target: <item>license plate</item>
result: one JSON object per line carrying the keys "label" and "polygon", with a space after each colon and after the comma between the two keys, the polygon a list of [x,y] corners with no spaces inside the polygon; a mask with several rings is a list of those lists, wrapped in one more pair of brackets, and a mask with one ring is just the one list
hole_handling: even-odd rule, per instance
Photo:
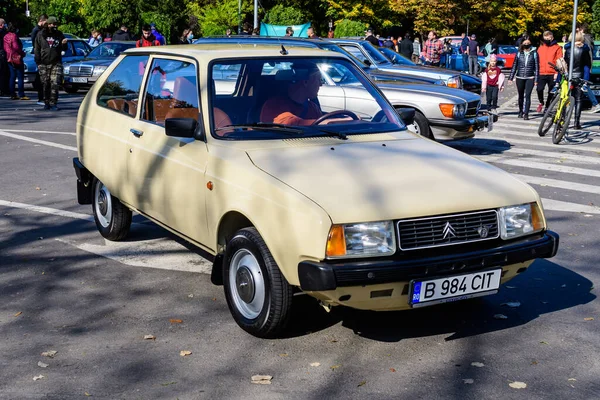
{"label": "license plate", "polygon": [[597,96],[600,96],[600,90],[593,90],[593,94]]}
{"label": "license plate", "polygon": [[496,293],[499,288],[502,269],[497,269],[468,274],[451,276],[442,278],[423,281],[411,281],[411,303],[412,307],[421,307],[441,303],[457,301]]}
{"label": "license plate", "polygon": [[87,83],[87,78],[83,77],[73,77],[72,79],[71,77],[71,82],[76,83]]}

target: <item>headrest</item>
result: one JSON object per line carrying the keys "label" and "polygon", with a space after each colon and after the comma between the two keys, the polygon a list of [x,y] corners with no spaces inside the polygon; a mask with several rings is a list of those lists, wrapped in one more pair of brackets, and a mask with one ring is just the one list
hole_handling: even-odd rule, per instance
{"label": "headrest", "polygon": [[196,80],[195,76],[183,76],[176,78],[173,89],[173,98],[179,101],[184,102],[194,107],[198,107],[198,94],[196,84]]}

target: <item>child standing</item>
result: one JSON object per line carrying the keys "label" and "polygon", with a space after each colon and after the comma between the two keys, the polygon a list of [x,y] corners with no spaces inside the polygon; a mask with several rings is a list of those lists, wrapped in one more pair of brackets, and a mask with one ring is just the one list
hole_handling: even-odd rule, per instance
{"label": "child standing", "polygon": [[497,114],[498,93],[504,91],[505,76],[497,66],[497,58],[495,54],[491,54],[488,67],[484,72],[482,76],[482,94],[486,92],[486,103],[488,111],[492,114]]}

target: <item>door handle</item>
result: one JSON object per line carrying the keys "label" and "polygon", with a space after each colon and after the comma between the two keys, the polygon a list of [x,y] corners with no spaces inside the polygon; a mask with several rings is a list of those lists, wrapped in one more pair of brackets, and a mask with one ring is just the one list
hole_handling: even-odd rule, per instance
{"label": "door handle", "polygon": [[131,130],[130,128],[130,132],[134,134],[133,135],[137,137],[141,137],[143,135],[143,131],[137,130],[132,128]]}

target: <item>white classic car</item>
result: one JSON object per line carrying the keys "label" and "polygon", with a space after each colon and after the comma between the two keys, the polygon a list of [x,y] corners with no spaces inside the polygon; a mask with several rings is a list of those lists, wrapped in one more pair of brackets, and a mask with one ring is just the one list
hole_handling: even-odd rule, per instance
{"label": "white classic car", "polygon": [[[368,310],[394,310],[414,308],[496,293],[503,283],[525,271],[536,258],[553,257],[558,248],[559,236],[548,230],[540,198],[532,188],[499,169],[407,130],[398,113],[363,71],[343,55],[320,49],[222,45],[163,46],[128,50],[119,56],[89,91],[80,108],[77,121],[78,157],[73,160],[77,178],[78,202],[91,205],[98,230],[108,240],[121,240],[128,234],[134,210],[214,256],[213,281],[223,284],[228,305],[238,326],[257,337],[270,337],[281,333],[290,317],[294,291],[304,291],[328,307],[340,305]],[[362,99],[326,96],[323,73],[331,68],[350,74]],[[233,80],[225,71],[237,71]]]}

